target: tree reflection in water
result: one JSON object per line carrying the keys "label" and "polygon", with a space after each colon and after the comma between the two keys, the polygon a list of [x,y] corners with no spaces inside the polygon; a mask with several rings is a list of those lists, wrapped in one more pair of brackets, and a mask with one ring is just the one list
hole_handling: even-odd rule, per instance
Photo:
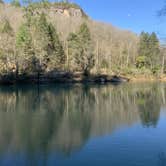
{"label": "tree reflection in water", "polygon": [[160,95],[161,97],[160,90],[157,86],[158,85],[154,85],[150,88],[152,89],[147,89],[146,91],[142,91],[138,92],[137,97],[138,95],[138,105],[140,117],[142,124],[147,127],[154,126],[155,128],[159,119],[160,113],[161,100]]}
{"label": "tree reflection in water", "polygon": [[55,86],[51,85],[39,86],[39,90],[37,86],[24,86],[20,87],[14,86],[9,88],[5,87],[0,87],[0,156],[6,153],[9,148],[11,153],[24,153],[31,158],[34,158],[37,153],[42,153],[44,157],[43,160],[52,152],[60,153],[67,156],[78,150],[87,142],[89,138],[101,135],[110,134],[115,130],[121,127],[132,125],[141,120],[143,126],[149,127],[156,126],[159,119],[161,106],[165,105],[166,86],[163,84],[150,83],[152,84],[128,84],[116,86],[110,85],[93,85],[89,86],[83,85],[76,85],[72,86],[66,85],[62,86],[58,85]]}

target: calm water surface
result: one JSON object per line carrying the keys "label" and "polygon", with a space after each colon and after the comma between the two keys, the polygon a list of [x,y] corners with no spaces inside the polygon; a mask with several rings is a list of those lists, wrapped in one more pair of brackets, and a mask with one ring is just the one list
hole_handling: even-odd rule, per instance
{"label": "calm water surface", "polygon": [[162,83],[147,83],[131,84],[132,83],[115,86],[111,85],[83,85],[76,85],[72,86],[68,85],[57,85],[27,86],[20,86],[0,87],[0,166],[24,166],[22,165],[33,166],[89,166],[93,165],[100,166],[104,165],[113,166],[166,166],[166,84]]}

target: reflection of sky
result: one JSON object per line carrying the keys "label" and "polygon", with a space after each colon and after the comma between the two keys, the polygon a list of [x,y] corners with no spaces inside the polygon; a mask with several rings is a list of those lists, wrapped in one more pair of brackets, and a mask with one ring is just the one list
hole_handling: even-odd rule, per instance
{"label": "reflection of sky", "polygon": [[166,116],[166,106],[161,106],[161,113]]}
{"label": "reflection of sky", "polygon": [[47,154],[40,153],[29,155],[22,153],[16,154],[8,152],[0,157],[0,166],[17,165],[44,165],[55,166],[53,165],[62,166],[70,166],[77,165],[81,166],[88,165],[110,165],[123,166],[124,162],[126,166],[158,166],[159,162],[160,163],[166,162],[160,160],[166,160],[165,156],[166,152],[166,136],[165,132],[166,126],[166,111],[164,107],[161,111],[161,116],[159,121],[157,127],[152,127],[148,128],[146,127],[142,127],[141,123],[136,123],[129,127],[125,127],[121,129],[118,129],[111,134],[108,134],[104,136],[96,137],[89,139],[85,146],[79,151],[68,156],[63,157],[55,152],[53,151]]}
{"label": "reflection of sky", "polygon": [[39,152],[39,153],[31,155],[27,155],[27,154],[23,152],[17,153],[12,153],[8,152],[6,153],[0,157],[0,165],[3,166],[31,166],[44,165],[45,162],[47,162],[47,156],[46,156],[42,153]]}
{"label": "reflection of sky", "polygon": [[54,155],[50,156],[49,163],[53,163],[55,162],[59,165],[73,165],[73,163],[76,165],[103,165],[126,166],[157,166],[161,164],[161,163],[165,163],[166,159],[166,136],[165,132],[166,124],[166,117],[161,117],[161,118],[156,128],[143,128],[141,124],[136,124],[130,127],[115,131],[113,134],[95,138],[92,138],[80,152],[72,156],[67,159],[56,159]]}

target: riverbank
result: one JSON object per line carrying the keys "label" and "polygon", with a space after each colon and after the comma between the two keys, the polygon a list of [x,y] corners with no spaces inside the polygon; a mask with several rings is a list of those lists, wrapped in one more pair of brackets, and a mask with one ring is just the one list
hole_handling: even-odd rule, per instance
{"label": "riverbank", "polygon": [[7,84],[26,83],[30,83],[28,84],[35,83],[41,83],[39,84],[48,83],[114,83],[133,82],[140,82],[159,81],[166,82],[166,75],[154,76],[156,75],[114,75],[100,74],[86,75],[80,72],[70,73],[72,72],[64,72],[60,71],[62,72],[56,72],[43,74],[19,75],[17,76],[13,74],[0,76],[0,84]]}
{"label": "riverbank", "polygon": [[117,76],[116,75],[112,76],[104,74],[90,75],[86,75],[80,72],[73,73],[69,72],[52,72],[54,73],[38,74],[25,75],[20,75],[16,76],[12,74],[10,75],[6,75],[0,76],[0,84],[6,84],[25,83],[64,83],[108,83],[110,82],[115,83],[128,82],[129,80],[127,77]]}
{"label": "riverbank", "polygon": [[142,82],[157,81],[166,82],[166,75],[157,75],[159,76],[153,75],[145,75],[141,74],[143,75],[134,75],[130,76],[128,75],[125,77],[129,78],[130,82]]}

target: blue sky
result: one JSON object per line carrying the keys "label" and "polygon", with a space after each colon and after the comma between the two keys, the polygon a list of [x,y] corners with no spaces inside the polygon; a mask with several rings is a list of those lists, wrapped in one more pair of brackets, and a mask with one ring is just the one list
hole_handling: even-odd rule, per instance
{"label": "blue sky", "polygon": [[79,4],[90,17],[96,20],[110,23],[118,27],[126,29],[139,33],[144,30],[145,31],[150,32],[154,31],[161,37],[166,34],[166,19],[162,19],[157,16],[157,11],[161,9],[162,8],[164,4],[164,0],[73,0],[73,2],[75,2]]}

